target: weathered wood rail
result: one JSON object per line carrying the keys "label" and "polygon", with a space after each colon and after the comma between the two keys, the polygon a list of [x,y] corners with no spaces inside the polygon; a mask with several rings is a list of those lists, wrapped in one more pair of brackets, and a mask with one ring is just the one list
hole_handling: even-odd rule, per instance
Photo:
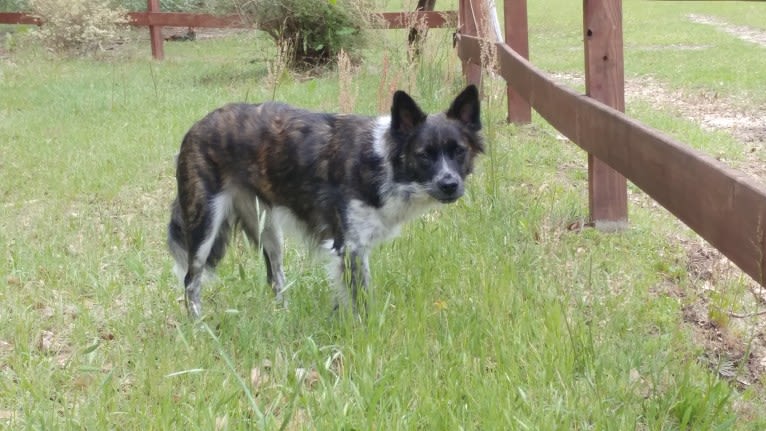
{"label": "weathered wood rail", "polygon": [[[605,166],[593,168],[589,162],[589,183],[591,218],[619,219],[627,217],[624,178],[631,181],[705,239],[761,285],[766,285],[766,188],[748,176],[687,145],[624,115],[621,16],[618,0],[583,0],[584,19],[583,38],[586,44],[586,96],[556,83],[528,61],[528,46],[526,0],[505,0],[506,43],[486,41],[478,36],[482,26],[479,18],[487,8],[484,0],[460,0],[460,11],[379,13],[386,28],[406,28],[416,19],[424,19],[429,27],[445,27],[459,19],[456,46],[468,80],[477,84],[481,81],[482,45],[495,44],[499,73],[508,83],[508,120],[516,122],[529,122],[532,107],[554,127]],[[252,27],[238,16],[159,12],[151,11],[130,13],[131,25],[150,27],[154,40],[161,26],[192,27]],[[41,25],[40,20],[25,14],[0,12],[0,23]],[[147,0],[151,10],[156,0]],[[597,37],[590,38],[595,30]]]}
{"label": "weathered wood rail", "polygon": [[[148,11],[128,12],[129,25],[143,27],[149,27],[153,58],[164,59],[164,41],[161,34],[161,27],[221,28],[254,28],[254,24],[238,14],[220,15],[201,13],[167,12],[159,12],[159,0],[148,0]],[[374,13],[379,19],[371,20],[374,26],[380,29],[394,29],[409,28],[413,23],[422,21],[428,28],[437,28],[453,26],[457,19],[456,11],[418,11],[416,12],[388,12]],[[13,24],[44,25],[41,19],[26,13],[12,12],[0,12],[0,24]]]}
{"label": "weathered wood rail", "polygon": [[[482,61],[482,44],[495,43],[497,58],[493,61],[499,65],[499,73],[516,94],[523,99],[547,121],[570,140],[632,182],[706,240],[761,285],[766,285],[766,188],[747,175],[729,167],[710,156],[630,118],[619,110],[556,83],[522,56],[504,43],[486,41],[474,35],[462,33],[457,34],[456,43],[459,57],[465,62],[480,65]],[[510,2],[518,3],[526,0],[506,0],[506,5]],[[586,39],[590,30],[586,24],[584,31]],[[592,54],[608,56],[604,50]]]}

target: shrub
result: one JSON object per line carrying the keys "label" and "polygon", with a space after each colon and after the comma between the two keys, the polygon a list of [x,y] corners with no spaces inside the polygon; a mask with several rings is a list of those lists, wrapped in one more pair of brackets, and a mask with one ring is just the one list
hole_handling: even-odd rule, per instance
{"label": "shrub", "polygon": [[259,29],[269,34],[279,46],[286,44],[290,46],[292,52],[290,66],[304,69],[323,65],[337,60],[338,55],[342,50],[355,58],[365,41],[364,28],[368,27],[369,16],[364,12],[371,10],[368,0],[251,0],[240,5],[239,12],[254,22]]}
{"label": "shrub", "polygon": [[83,55],[99,50],[119,40],[124,36],[120,26],[128,22],[126,11],[119,7],[114,9],[107,0],[28,0],[28,5],[32,14],[44,20],[44,25],[35,30],[36,36],[41,39],[46,47],[57,53]]}

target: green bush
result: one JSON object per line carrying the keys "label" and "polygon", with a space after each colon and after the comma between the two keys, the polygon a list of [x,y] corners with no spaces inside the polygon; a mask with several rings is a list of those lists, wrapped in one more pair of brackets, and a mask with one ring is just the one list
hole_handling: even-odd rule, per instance
{"label": "green bush", "polygon": [[45,24],[34,30],[34,34],[40,39],[47,48],[56,53],[81,55],[91,53],[103,48],[123,38],[124,34],[121,27],[128,22],[125,9],[113,7],[107,0],[27,0],[29,12],[42,19]]}
{"label": "green bush", "polygon": [[[207,11],[211,12],[216,10],[220,7],[230,5],[233,0],[160,0],[160,9],[164,12],[172,12],[187,11],[191,12],[198,11]],[[144,11],[148,8],[146,0],[110,0],[109,3],[112,7],[119,7],[129,11]],[[0,11],[30,11],[29,0],[0,0]]]}
{"label": "green bush", "polygon": [[289,46],[291,55],[289,63],[292,67],[306,69],[324,65],[336,60],[341,49],[353,57],[358,54],[366,39],[363,30],[369,26],[369,17],[367,11],[372,10],[368,1],[340,0],[252,0],[240,5],[239,10],[243,15],[254,22],[259,29],[268,33],[283,50],[285,46]]}

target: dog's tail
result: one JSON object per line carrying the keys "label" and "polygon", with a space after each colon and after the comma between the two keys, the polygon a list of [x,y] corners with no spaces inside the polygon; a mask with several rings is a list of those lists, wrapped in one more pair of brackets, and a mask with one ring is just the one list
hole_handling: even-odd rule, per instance
{"label": "dog's tail", "polygon": [[188,256],[185,231],[182,216],[178,199],[175,199],[172,205],[171,218],[168,227],[168,232],[167,241],[168,247],[175,261],[173,272],[178,278],[182,286],[188,269]]}
{"label": "dog's tail", "polygon": [[[175,261],[173,271],[182,286],[184,286],[184,282],[188,269],[189,261],[186,229],[178,198],[176,198],[172,204],[171,217],[168,227],[167,241],[168,247]],[[217,265],[225,254],[232,228],[230,220],[224,220],[219,229],[207,259],[203,274],[204,281],[215,279],[214,270]]]}

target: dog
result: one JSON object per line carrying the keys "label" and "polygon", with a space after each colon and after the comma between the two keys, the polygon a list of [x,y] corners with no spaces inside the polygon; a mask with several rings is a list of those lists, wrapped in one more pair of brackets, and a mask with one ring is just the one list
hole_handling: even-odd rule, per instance
{"label": "dog", "polygon": [[177,197],[173,203],[168,231],[168,246],[176,262],[175,271],[184,286],[186,307],[191,319],[199,319],[202,312],[200,296],[203,275],[213,271],[224,255],[232,230],[241,229],[264,257],[267,279],[279,303],[284,303],[285,277],[283,270],[283,231],[285,226],[297,227],[312,246],[329,257],[328,272],[335,286],[335,309],[351,304],[356,315],[359,293],[366,291],[370,283],[369,254],[374,245],[396,236],[404,223],[440,205],[455,202],[464,194],[466,177],[472,172],[475,157],[485,151],[481,131],[479,92],[475,86],[467,86],[453,101],[445,112],[427,115],[406,92],[394,92],[390,116],[377,117],[312,112],[277,102],[257,104],[230,104],[213,111],[192,126],[183,139],[176,161]]}

